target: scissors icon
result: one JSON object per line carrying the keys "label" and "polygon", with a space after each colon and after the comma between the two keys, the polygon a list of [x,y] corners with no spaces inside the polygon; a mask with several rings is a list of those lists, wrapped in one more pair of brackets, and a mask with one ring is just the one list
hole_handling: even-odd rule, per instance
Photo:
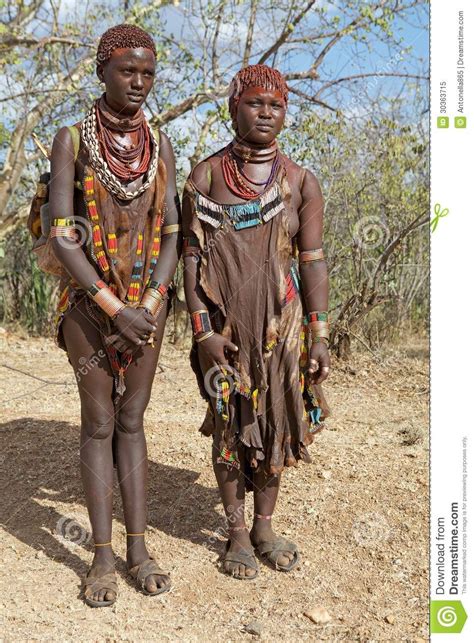
{"label": "scissors icon", "polygon": [[437,202],[434,207],[434,212],[435,216],[432,219],[430,223],[432,233],[433,232],[434,232],[438,225],[439,219],[448,215],[449,214],[449,210],[447,208],[441,209],[441,205]]}

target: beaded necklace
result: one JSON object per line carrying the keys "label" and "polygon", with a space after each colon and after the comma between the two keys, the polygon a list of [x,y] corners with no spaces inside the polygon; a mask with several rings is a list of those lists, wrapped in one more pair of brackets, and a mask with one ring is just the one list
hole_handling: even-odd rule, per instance
{"label": "beaded necklace", "polygon": [[[258,186],[264,186],[264,190],[272,183],[280,166],[281,160],[275,140],[268,148],[259,148],[255,149],[244,145],[242,142],[235,139],[227,147],[221,161],[222,173],[227,187],[233,194],[245,200],[254,199],[260,196],[260,192],[255,191],[248,183]],[[274,159],[273,161],[270,173],[267,179],[261,182],[256,181],[247,176],[243,168],[243,164],[249,161],[264,162]]]}
{"label": "beaded necklace", "polygon": [[[157,171],[159,156],[159,146],[153,132],[148,126],[145,119],[142,125],[148,129],[149,147],[153,149],[146,168],[143,184],[132,191],[128,191],[109,166],[109,160],[105,158],[98,134],[97,111],[95,103],[83,121],[81,128],[81,138],[89,156],[89,163],[103,185],[111,194],[124,201],[130,201],[146,191],[154,181]],[[102,120],[106,119],[107,125],[110,129],[120,129],[120,131],[133,131],[136,127],[136,119],[120,120],[120,128],[111,122],[112,116],[101,111]]]}
{"label": "beaded necklace", "polygon": [[[97,134],[102,155],[113,174],[123,182],[131,182],[136,180],[148,170],[151,156],[151,143],[149,130],[143,113],[140,109],[140,116],[137,120],[136,126],[128,131],[137,133],[137,144],[129,148],[119,143],[112,133],[110,125],[110,116],[103,107],[103,99],[96,103]],[[138,167],[132,167],[138,163]]]}

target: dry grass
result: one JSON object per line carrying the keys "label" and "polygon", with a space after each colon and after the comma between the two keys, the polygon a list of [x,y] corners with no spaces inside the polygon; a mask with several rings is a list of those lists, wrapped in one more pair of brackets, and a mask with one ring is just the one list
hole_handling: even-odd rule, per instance
{"label": "dry grass", "polygon": [[[206,406],[198,394],[185,351],[164,345],[152,398],[146,417],[150,470],[150,548],[172,575],[173,593],[153,599],[139,594],[125,576],[125,534],[119,497],[115,497],[114,542],[119,574],[119,599],[113,608],[92,611],[79,599],[80,577],[86,572],[92,556],[87,515],[82,496],[78,462],[79,403],[73,375],[65,355],[48,340],[26,339],[6,333],[1,335],[3,363],[59,384],[49,384],[1,367],[3,382],[2,467],[5,477],[1,488],[4,523],[2,558],[4,574],[0,601],[5,618],[3,637],[8,640],[139,640],[222,641],[251,640],[243,628],[254,620],[261,624],[261,640],[415,641],[428,638],[428,454],[427,345],[414,345],[402,355],[395,349],[386,352],[378,363],[371,355],[355,355],[350,367],[337,363],[326,390],[334,413],[328,428],[312,446],[313,464],[290,470],[284,475],[275,526],[300,545],[302,566],[290,575],[280,574],[262,565],[258,580],[245,584],[222,575],[217,563],[224,541],[212,537],[224,523],[210,463],[210,442],[196,432]],[[333,619],[320,627],[302,614],[319,605],[327,609]],[[72,540],[68,541],[57,533],[59,524]]]}

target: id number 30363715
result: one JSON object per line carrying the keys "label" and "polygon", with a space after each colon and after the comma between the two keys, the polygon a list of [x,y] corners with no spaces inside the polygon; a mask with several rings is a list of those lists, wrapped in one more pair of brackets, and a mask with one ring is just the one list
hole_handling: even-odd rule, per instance
{"label": "id number 30363715", "polygon": [[447,104],[447,96],[446,89],[447,85],[446,81],[441,81],[440,84],[440,108],[439,113],[442,114],[446,114]]}

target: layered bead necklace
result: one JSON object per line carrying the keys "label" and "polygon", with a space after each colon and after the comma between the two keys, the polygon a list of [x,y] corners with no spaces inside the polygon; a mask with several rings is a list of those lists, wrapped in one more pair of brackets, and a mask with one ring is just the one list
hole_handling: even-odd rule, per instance
{"label": "layered bead necklace", "polygon": [[[263,192],[273,182],[281,164],[280,155],[276,141],[274,141],[268,146],[251,146],[237,136],[228,146],[225,151],[221,161],[222,173],[227,187],[234,195],[245,200],[256,199],[262,194],[254,190],[249,184],[256,186],[263,186]],[[269,176],[265,181],[256,181],[247,176],[244,170],[245,164],[249,162],[256,163],[268,162],[273,161]]]}
{"label": "layered bead necklace", "polygon": [[[150,133],[144,113],[141,109],[135,117],[126,119],[119,119],[111,113],[103,96],[95,105],[96,113],[97,133],[101,153],[112,173],[123,183],[135,181],[147,172],[150,165],[152,146]],[[113,135],[113,130],[122,133],[137,133],[137,143],[131,147],[124,146]]]}

